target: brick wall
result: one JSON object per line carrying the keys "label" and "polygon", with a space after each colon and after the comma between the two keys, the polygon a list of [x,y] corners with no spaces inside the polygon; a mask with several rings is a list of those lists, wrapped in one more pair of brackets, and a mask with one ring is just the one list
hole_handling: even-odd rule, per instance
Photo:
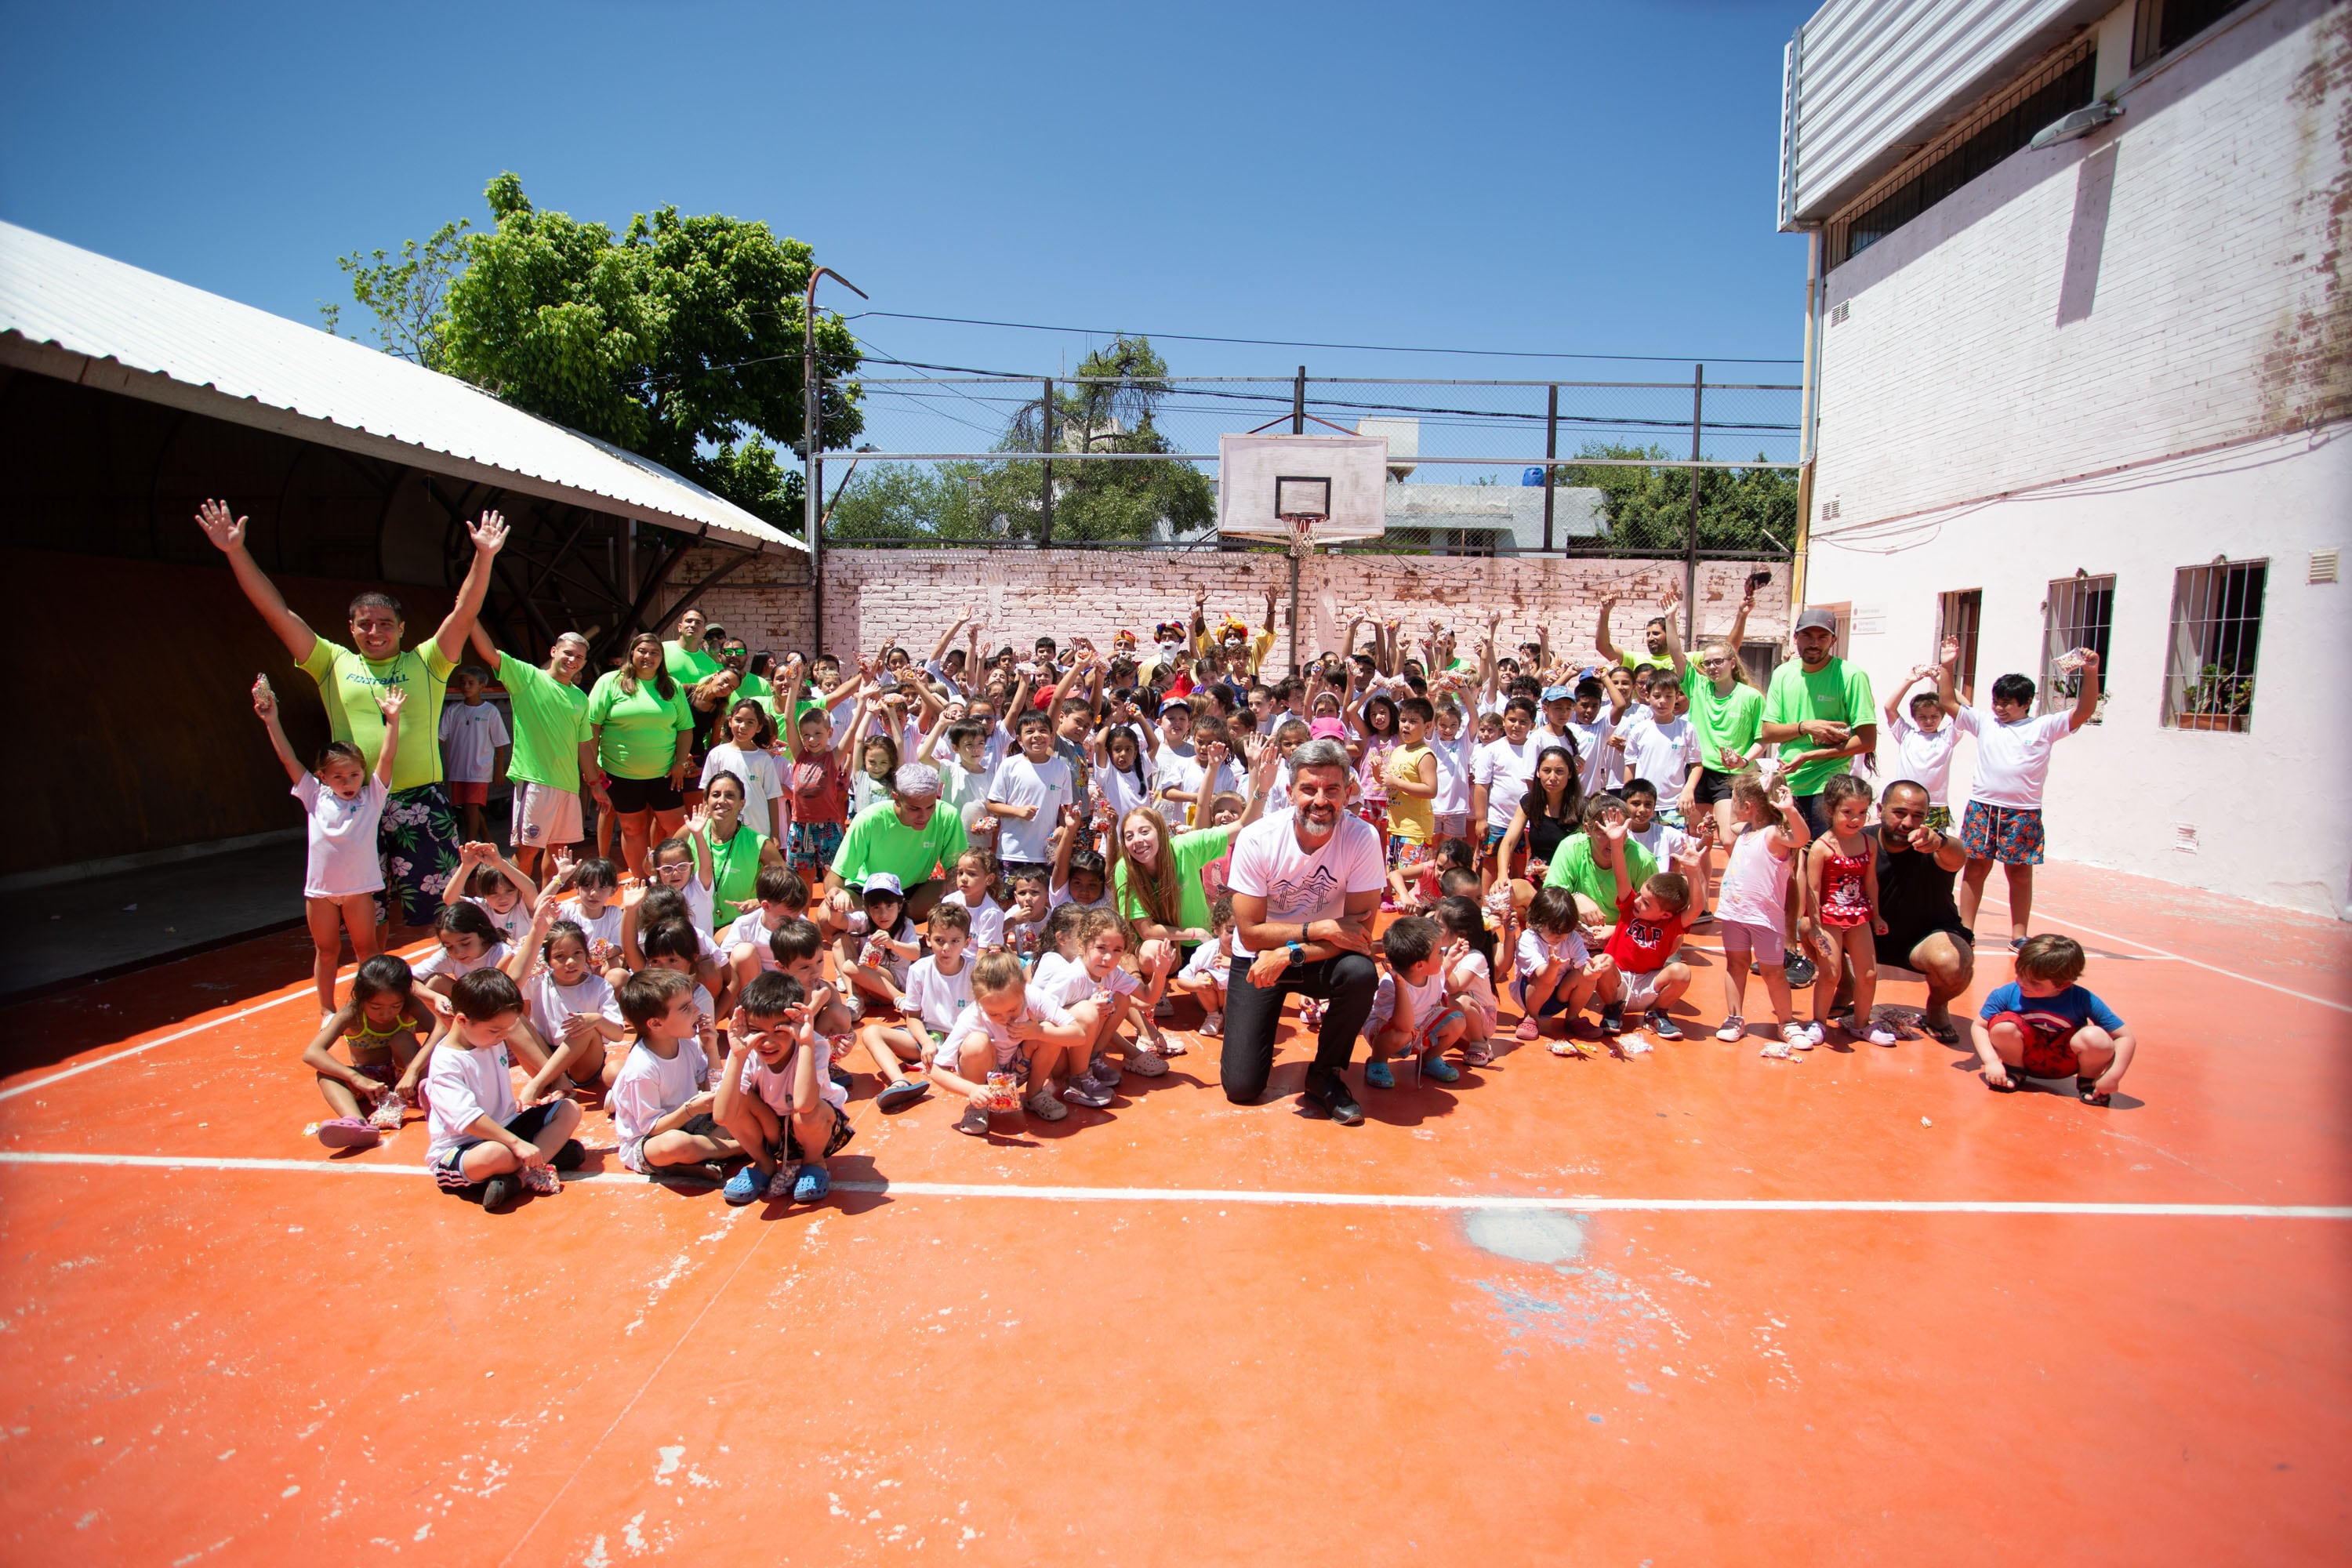
{"label": "brick wall", "polygon": [[[1267,588],[1275,590],[1277,642],[1269,663],[1287,667],[1288,563],[1278,554],[1076,551],[834,550],[824,555],[824,647],[839,655],[875,650],[887,637],[912,645],[919,658],[961,615],[976,608],[994,643],[1084,636],[1108,649],[1113,630],[1128,627],[1147,642],[1157,621],[1188,619],[1196,590],[1206,589],[1212,619],[1228,614],[1261,625]],[[1514,645],[1549,628],[1554,647],[1578,652],[1591,648],[1602,599],[1621,597],[1612,630],[1620,645],[1635,646],[1664,588],[1682,583],[1681,561],[1317,556],[1301,563],[1300,615],[1307,653],[1337,644],[1347,616],[1359,608],[1422,629],[1436,616],[1473,646],[1489,614],[1501,612],[1500,640]],[[805,571],[795,562],[766,558],[740,569],[704,596],[705,613],[760,649],[809,647],[812,638]],[[1750,563],[1701,563],[1698,574],[1698,626],[1703,637],[1728,630]],[[1748,625],[1750,640],[1781,638],[1787,630],[1786,571],[1778,567]],[[710,550],[688,559],[677,580],[689,585],[715,568],[727,552]]]}

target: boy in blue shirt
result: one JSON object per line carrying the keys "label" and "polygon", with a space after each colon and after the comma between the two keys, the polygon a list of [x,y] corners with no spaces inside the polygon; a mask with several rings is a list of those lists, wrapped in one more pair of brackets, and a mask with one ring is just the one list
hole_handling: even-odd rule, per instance
{"label": "boy in blue shirt", "polygon": [[1989,994],[1971,1029],[1986,1087],[2003,1093],[2017,1089],[2019,1077],[2074,1078],[2084,1103],[2105,1107],[2136,1053],[2137,1040],[2127,1026],[2096,994],[2077,984],[2087,964],[2083,948],[2071,938],[2047,933],[2027,939],[2015,959],[2016,980]]}

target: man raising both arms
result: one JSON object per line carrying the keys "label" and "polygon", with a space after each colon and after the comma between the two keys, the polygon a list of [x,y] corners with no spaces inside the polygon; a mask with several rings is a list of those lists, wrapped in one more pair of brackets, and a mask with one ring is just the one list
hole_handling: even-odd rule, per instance
{"label": "man raising both arms", "polygon": [[224,553],[241,589],[304,672],[317,681],[333,739],[356,746],[373,770],[383,738],[384,719],[374,700],[377,689],[392,685],[404,690],[394,769],[377,833],[390,922],[420,927],[431,922],[458,861],[458,826],[444,789],[438,732],[446,689],[487,593],[493,562],[508,533],[500,513],[487,510],[469,531],[476,552],[453,607],[430,640],[403,651],[404,624],[399,601],[381,590],[362,593],[348,608],[353,647],[343,647],[318,636],[289,605],[246,547],[247,518],[235,515],[226,500],[207,500],[195,519],[210,541]]}

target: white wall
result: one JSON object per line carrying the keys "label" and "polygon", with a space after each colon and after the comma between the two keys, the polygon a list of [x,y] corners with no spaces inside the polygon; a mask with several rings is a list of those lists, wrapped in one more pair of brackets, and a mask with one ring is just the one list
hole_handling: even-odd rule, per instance
{"label": "white wall", "polygon": [[[1823,331],[1821,418],[1806,599],[1853,605],[1852,655],[1883,683],[1932,657],[1938,593],[1979,588],[1984,596],[1977,690],[2012,669],[2038,679],[2046,584],[2082,571],[2117,577],[2105,720],[2061,744],[2045,807],[2053,858],[2100,863],[2273,903],[2352,918],[2352,742],[2343,672],[2352,669],[2352,587],[2306,585],[2310,551],[2352,546],[2352,299],[2334,205],[2352,183],[2352,6],[2335,0],[2262,0],[2130,84],[2117,125],[2074,143],[2017,155],[1830,275],[1827,298],[1850,314]],[[2272,561],[2251,731],[2238,735],[2163,730],[2159,713],[2174,571],[2222,556]],[[2171,847],[2182,825],[2197,828],[2199,853]],[[1962,798],[1971,761],[1964,745],[1954,790]]]}
{"label": "white wall", "polygon": [[[2352,544],[2352,423],[2291,436],[2030,493],[1932,520],[1935,535],[1893,557],[1815,550],[1808,599],[1853,605],[1849,656],[1871,673],[1880,701],[1912,666],[1933,659],[1939,593],[1979,588],[1983,595],[1976,689],[1981,701],[1997,675],[2015,671],[2039,680],[2046,585],[2082,571],[2116,576],[2105,716],[2058,746],[2044,808],[2052,858],[2105,865],[2258,900],[2352,919],[2352,584],[2306,584],[2309,551]],[[2159,723],[2174,570],[2207,563],[2225,549],[2231,560],[2271,560],[2250,730],[2237,734],[2166,730]],[[1973,743],[1963,739],[1952,782],[1956,810],[1973,771]],[[2201,847],[2193,855],[2172,848],[2178,825],[2194,826]],[[1892,749],[1882,741],[1879,781],[1894,778]]]}

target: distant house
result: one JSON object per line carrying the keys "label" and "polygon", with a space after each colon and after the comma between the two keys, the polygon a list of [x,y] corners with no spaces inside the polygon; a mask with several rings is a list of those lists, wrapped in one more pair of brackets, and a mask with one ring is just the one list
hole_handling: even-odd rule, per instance
{"label": "distant house", "polygon": [[[1481,485],[1395,482],[1386,485],[1386,546],[1423,547],[1441,554],[1511,554],[1540,552],[1544,545],[1544,490],[1539,485]],[[1553,489],[1553,547],[1572,540],[1599,538],[1609,532],[1603,494],[1599,489],[1560,487]]]}

